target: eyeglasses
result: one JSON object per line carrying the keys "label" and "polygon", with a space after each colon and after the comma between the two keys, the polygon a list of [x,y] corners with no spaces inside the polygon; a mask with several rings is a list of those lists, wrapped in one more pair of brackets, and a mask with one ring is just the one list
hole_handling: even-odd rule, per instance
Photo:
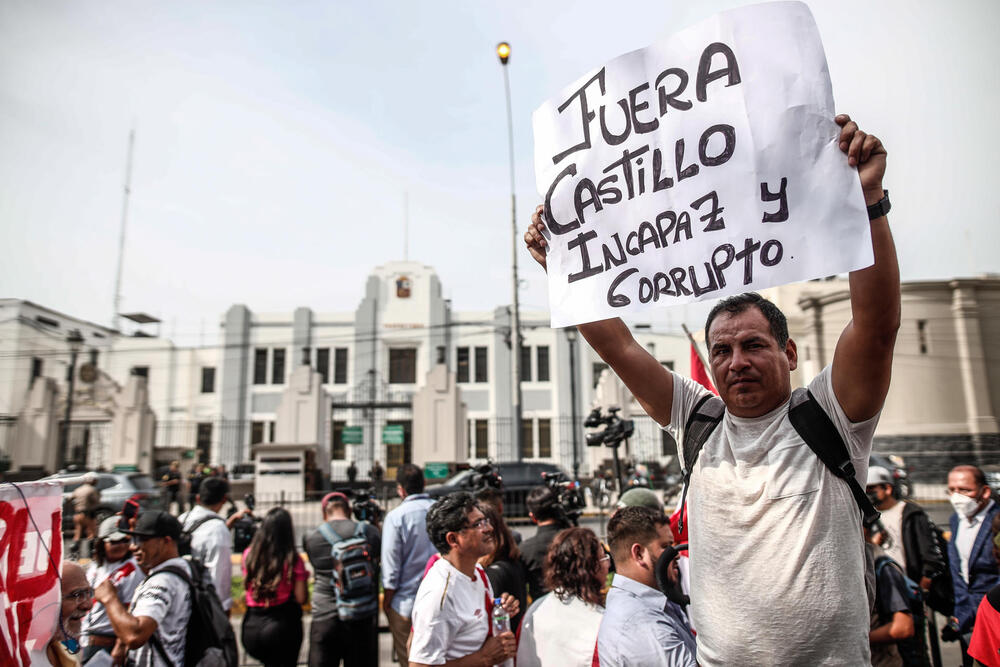
{"label": "eyeglasses", "polygon": [[471,529],[476,530],[480,530],[486,527],[491,525],[491,521],[487,518],[484,517],[469,525],[463,528],[462,531]]}
{"label": "eyeglasses", "polygon": [[112,545],[117,545],[128,544],[133,542],[133,538],[125,537],[120,539],[114,540],[106,540],[106,543]]}
{"label": "eyeglasses", "polygon": [[63,596],[64,600],[73,600],[77,603],[80,603],[86,600],[93,598],[94,592],[93,588],[88,587],[88,588],[77,589]]}

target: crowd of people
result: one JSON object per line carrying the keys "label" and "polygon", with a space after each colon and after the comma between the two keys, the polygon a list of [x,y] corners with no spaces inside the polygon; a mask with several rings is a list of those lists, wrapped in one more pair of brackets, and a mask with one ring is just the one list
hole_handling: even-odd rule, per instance
{"label": "crowd of people", "polygon": [[[502,498],[487,490],[478,498],[460,491],[434,501],[425,493],[423,472],[412,464],[397,468],[397,489],[402,502],[386,515],[381,528],[351,519],[349,498],[335,491],[322,499],[318,526],[301,544],[315,573],[309,665],[376,665],[379,583],[396,659],[402,665],[560,665],[644,666],[928,664],[925,605],[946,615],[940,639],[960,641],[964,661],[998,666],[1000,513],[981,469],[963,464],[950,471],[946,484],[954,510],[947,542],[918,506],[897,499],[888,470],[868,466],[872,440],[889,385],[900,306],[899,270],[887,219],[888,193],[881,187],[887,156],[880,141],[840,115],[839,147],[858,174],[870,216],[874,264],[850,273],[851,321],[841,335],[832,362],[803,389],[792,392],[790,374],[799,360],[782,311],[755,293],[727,298],[713,308],[704,327],[709,363],[718,394],[663,367],[616,318],[579,326],[580,331],[655,421],[674,432],[686,480],[680,508],[669,518],[656,497],[645,489],[630,490],[608,522],[606,548],[590,530],[567,526],[552,490],[539,486],[526,500],[537,531],[524,541],[504,524]],[[193,509],[177,518],[163,511],[145,511],[127,525],[102,525],[102,561],[88,581],[73,562],[64,566],[60,638],[84,636],[85,650],[108,651],[117,665],[128,656],[140,667],[184,664],[191,653],[194,603],[230,608],[230,538],[219,509],[227,489],[217,476],[200,482]],[[278,507],[269,511],[242,559],[247,609],[240,638],[247,653],[268,665],[294,665],[301,650],[307,570],[294,541],[290,516]],[[545,268],[547,228],[541,206],[524,236],[529,252]],[[49,654],[55,664],[65,657],[62,638]],[[131,539],[135,562],[119,547]],[[204,585],[193,584],[204,567]]]}

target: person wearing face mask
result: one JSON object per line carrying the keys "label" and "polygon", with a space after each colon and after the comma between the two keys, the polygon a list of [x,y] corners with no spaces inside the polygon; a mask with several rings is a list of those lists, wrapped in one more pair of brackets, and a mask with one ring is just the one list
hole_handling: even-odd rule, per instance
{"label": "person wearing face mask", "polygon": [[619,509],[609,521],[607,528],[609,542],[616,569],[606,601],[606,610],[599,629],[597,642],[599,662],[602,667],[624,667],[634,665],[666,667],[696,667],[696,642],[680,608],[659,590],[656,578],[656,567],[662,553],[673,544],[668,518],[662,513],[643,505]]}
{"label": "person wearing face mask", "polygon": [[[86,577],[90,586],[95,589],[106,580],[110,581],[117,591],[119,599],[123,605],[129,606],[135,591],[145,577],[131,551],[131,537],[120,531],[118,526],[119,516],[113,516],[105,519],[100,525],[97,539],[94,546],[94,558],[86,570]],[[85,665],[98,651],[104,651],[110,655],[115,644],[116,638],[111,622],[103,605],[99,603],[92,607],[83,622],[83,661]]]}
{"label": "person wearing face mask", "polygon": [[954,615],[948,625],[942,629],[942,639],[946,641],[960,640],[963,653],[963,664],[972,665],[967,649],[972,632],[977,608],[988,591],[1000,582],[1000,572],[990,547],[991,523],[1000,510],[992,498],[992,490],[986,483],[984,474],[980,468],[970,465],[959,465],[948,473],[949,498],[955,511],[950,520],[952,536],[948,549],[955,596]]}

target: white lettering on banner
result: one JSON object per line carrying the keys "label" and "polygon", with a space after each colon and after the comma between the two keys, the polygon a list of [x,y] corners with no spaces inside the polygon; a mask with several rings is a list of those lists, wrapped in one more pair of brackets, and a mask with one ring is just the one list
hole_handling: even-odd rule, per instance
{"label": "white lettering on banner", "polygon": [[533,113],[536,180],[546,208],[551,326],[562,327],[645,310],[655,305],[684,303],[859,269],[874,262],[868,220],[856,171],[839,149],[831,85],[818,30],[809,9],[800,2],[773,2],[725,12],[646,48],[625,54],[583,77]]}

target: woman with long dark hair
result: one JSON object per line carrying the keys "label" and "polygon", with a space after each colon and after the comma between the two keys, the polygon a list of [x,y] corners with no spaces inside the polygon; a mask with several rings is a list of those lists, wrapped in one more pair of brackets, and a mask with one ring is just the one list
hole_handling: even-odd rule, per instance
{"label": "woman with long dark hair", "polygon": [[545,584],[551,592],[534,601],[525,614],[522,624],[517,656],[517,667],[591,667],[595,654],[598,630],[604,611],[602,591],[609,571],[610,559],[594,533],[586,528],[575,527],[563,530],[554,537],[547,553],[543,569]]}
{"label": "woman with long dark hair", "polygon": [[[527,609],[527,571],[511,531],[498,511],[491,505],[480,503],[479,508],[490,522],[492,529],[495,547],[492,553],[479,559],[479,562],[484,568],[494,591],[506,592],[518,599],[520,610]],[[521,611],[511,619],[511,630],[516,633],[524,613]]]}
{"label": "woman with long dark hair", "polygon": [[293,667],[297,662],[303,637],[302,607],[309,598],[306,583],[308,576],[303,560],[295,548],[294,531],[291,516],[284,508],[276,507],[267,512],[249,547],[244,551],[242,564],[247,608],[242,625],[242,643],[247,653],[269,667]]}

